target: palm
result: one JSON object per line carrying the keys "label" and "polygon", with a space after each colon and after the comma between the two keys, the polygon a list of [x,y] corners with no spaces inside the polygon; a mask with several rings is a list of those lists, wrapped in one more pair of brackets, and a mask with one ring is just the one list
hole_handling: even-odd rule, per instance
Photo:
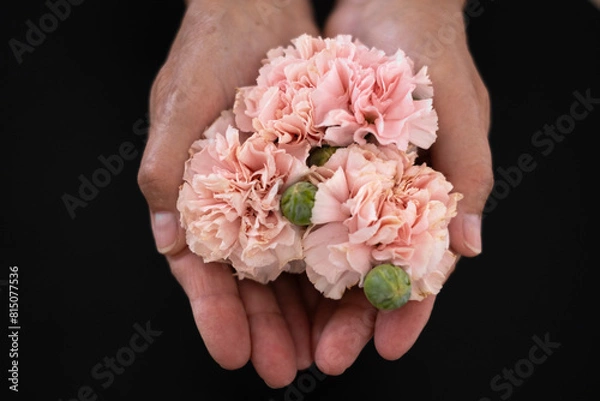
{"label": "palm", "polygon": [[[174,275],[188,296],[196,323],[208,350],[217,363],[227,369],[238,369],[251,360],[258,374],[272,387],[281,387],[291,383],[299,369],[306,368],[314,361],[325,374],[339,375],[353,363],[367,342],[373,338],[377,351],[386,359],[398,359],[412,346],[429,319],[435,299],[432,295],[421,302],[410,302],[398,310],[379,312],[370,305],[360,288],[349,289],[339,301],[324,298],[303,275],[285,274],[266,286],[249,280],[238,280],[229,266],[217,263],[205,264],[185,246],[185,235],[176,218],[175,203],[189,146],[225,107],[231,106],[236,86],[252,83],[266,51],[270,48],[289,43],[290,39],[302,33],[319,34],[305,2],[292,2],[268,15],[269,21],[252,20],[254,2],[234,3],[196,0],[191,2],[168,59],[154,83],[150,103],[150,131],[139,174],[139,184],[153,214],[153,225],[157,246],[166,257]],[[432,63],[429,71],[434,85],[436,106],[440,120],[439,138],[432,151],[433,164],[455,184],[456,190],[467,195],[459,206],[459,214],[451,224],[451,246],[461,255],[472,256],[478,253],[469,241],[465,215],[480,213],[491,186],[491,166],[486,134],[489,121],[487,95],[462,39],[458,39],[434,61],[420,56],[417,63]],[[335,9],[325,29],[324,35],[351,34],[368,44],[390,52],[400,47],[415,55],[428,29],[437,29],[443,22],[444,13],[394,9],[399,2],[374,2]],[[170,226],[159,227],[156,222],[156,211],[170,216]]]}
{"label": "palm", "polygon": [[[490,171],[490,158],[486,135],[489,122],[489,108],[486,91],[467,49],[460,8],[443,10],[440,5],[411,7],[409,2],[374,2],[356,5],[344,3],[336,9],[326,24],[325,35],[332,37],[339,34],[348,34],[368,45],[392,53],[401,48],[415,61],[416,69],[426,65],[434,86],[434,102],[439,118],[438,139],[431,150],[432,164],[453,182],[456,190],[466,195],[459,208],[459,214],[450,225],[451,245],[459,255],[474,256],[478,250],[466,241],[471,239],[463,228],[463,219],[466,214],[481,208],[489,191],[486,180]],[[375,313],[361,293],[354,291],[345,296],[333,312],[317,310],[314,331],[318,332],[315,357],[319,365],[336,373],[349,366],[372,334],[376,348],[382,357],[389,359],[399,358],[412,346],[428,321],[436,298],[431,296],[420,302],[411,302],[396,311]],[[442,32],[453,35],[451,40],[445,39],[442,47],[432,51],[431,44]],[[328,315],[327,323],[319,325],[319,315]]]}
{"label": "palm", "polygon": [[150,98],[150,130],[138,177],[139,184],[152,212],[175,216],[168,227],[160,226],[154,216],[153,226],[157,247],[166,256],[173,274],[189,298],[196,324],[208,350],[218,364],[228,369],[241,368],[251,359],[259,375],[272,387],[282,387],[292,381],[298,369],[310,365],[310,332],[307,315],[300,302],[301,297],[294,294],[293,280],[284,277],[271,285],[265,286],[247,280],[237,281],[229,267],[222,264],[204,264],[201,258],[190,251],[185,244],[185,234],[178,224],[178,216],[174,211],[184,166],[190,145],[200,136],[203,128],[211,124],[221,111],[232,105],[236,87],[253,83],[262,60],[269,49],[281,45],[287,45],[292,38],[302,33],[317,34],[317,28],[311,18],[310,9],[302,2],[295,2],[282,7],[275,4],[267,10],[264,3],[246,2],[216,2],[196,0],[191,1],[165,63],[154,81]]}

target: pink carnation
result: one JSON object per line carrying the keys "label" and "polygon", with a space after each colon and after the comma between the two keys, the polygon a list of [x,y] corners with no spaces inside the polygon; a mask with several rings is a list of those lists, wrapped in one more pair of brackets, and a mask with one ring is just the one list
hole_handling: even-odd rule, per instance
{"label": "pink carnation", "polygon": [[190,149],[191,154],[185,165],[184,182],[181,187],[177,206],[181,216],[181,224],[186,230],[186,237],[189,248],[208,262],[216,261],[229,263],[235,268],[239,278],[247,277],[263,283],[273,280],[284,270],[298,269],[296,261],[302,259],[301,231],[282,216],[279,209],[281,193],[289,183],[293,183],[305,174],[307,168],[303,160],[293,156],[260,136],[251,136],[242,142],[239,131],[231,125],[233,114],[227,110],[206,132],[205,138],[195,142]]}
{"label": "pink carnation", "polygon": [[306,273],[314,286],[330,298],[339,299],[347,288],[357,285],[362,286],[364,278],[373,265],[381,263],[390,263],[404,267],[411,278],[413,291],[410,298],[419,300],[440,290],[454,263],[454,256],[449,250],[447,225],[456,212],[456,204],[462,195],[451,192],[453,186],[439,173],[425,165],[414,165],[415,153],[405,153],[392,146],[359,145],[354,144],[337,151],[324,166],[316,168],[312,176],[318,184],[312,220],[315,226],[308,231],[304,239]]}
{"label": "pink carnation", "polygon": [[[417,149],[428,149],[435,142],[438,120],[432,102],[433,90],[425,67],[415,72],[413,62],[400,50],[391,55],[364,45],[347,34],[325,39],[302,34],[288,46],[276,48],[268,52],[254,85],[238,88],[232,109],[225,110],[191,147],[177,203],[189,248],[206,262],[231,263],[239,278],[250,278],[263,284],[274,280],[284,271],[306,272],[312,284],[328,298],[339,299],[349,287],[362,286],[366,275],[375,264],[388,263],[400,266],[410,275],[412,286],[411,300],[417,300],[438,293],[453,268],[456,257],[449,249],[448,223],[456,214],[456,206],[461,197],[443,175],[425,164],[416,165]],[[288,186],[306,178],[317,186],[310,227],[299,227],[289,222],[280,211],[281,195]],[[306,161],[311,149],[324,145],[340,147],[323,166],[306,167]]]}
{"label": "pink carnation", "polygon": [[400,50],[390,56],[379,50],[368,47],[346,35],[323,39],[302,35],[291,42],[293,46],[277,48],[269,52],[255,85],[239,88],[234,108],[237,126],[244,131],[257,132],[281,143],[299,144],[307,141],[312,146],[317,146],[324,142],[336,146],[346,146],[352,143],[365,143],[367,135],[371,134],[380,144],[394,144],[398,149],[407,150],[410,144],[427,149],[436,139],[437,115],[432,106],[433,90],[425,67],[415,73],[413,62]]}

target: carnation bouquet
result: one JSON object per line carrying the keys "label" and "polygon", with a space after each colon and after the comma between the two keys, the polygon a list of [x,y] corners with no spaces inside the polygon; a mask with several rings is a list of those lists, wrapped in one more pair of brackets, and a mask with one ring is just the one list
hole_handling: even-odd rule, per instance
{"label": "carnation bouquet", "polygon": [[412,61],[401,49],[392,55],[367,46],[347,35],[325,38],[300,35],[287,46],[268,51],[254,85],[237,88],[233,107],[223,112],[191,146],[177,203],[189,248],[206,262],[225,262],[232,266],[237,277],[265,283],[275,280],[284,272],[306,274],[311,283],[327,298],[338,299],[350,288],[359,286],[373,305],[381,309],[392,309],[439,292],[454,266],[456,256],[449,248],[448,224],[456,214],[457,203],[462,197],[442,174],[419,159],[420,150],[426,150],[435,142],[438,122],[433,103],[433,89],[425,66],[416,72]]}

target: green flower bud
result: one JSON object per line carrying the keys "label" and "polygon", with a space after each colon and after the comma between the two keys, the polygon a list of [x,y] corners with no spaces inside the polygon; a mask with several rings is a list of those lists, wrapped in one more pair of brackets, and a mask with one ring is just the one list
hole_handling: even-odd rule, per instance
{"label": "green flower bud", "polygon": [[379,309],[389,310],[398,308],[404,305],[409,300],[411,293],[411,285],[410,278],[406,272],[400,267],[390,264],[381,264],[371,269],[367,274],[364,281],[364,292],[367,298],[373,305]]}
{"label": "green flower bud", "polygon": [[310,166],[314,165],[319,166],[323,166],[336,151],[338,147],[327,145],[323,145],[322,147],[318,147],[312,148],[309,154],[307,161],[307,165]]}
{"label": "green flower bud", "polygon": [[300,181],[287,188],[282,195],[281,202],[281,209],[284,216],[292,223],[301,226],[308,226],[311,222],[312,210],[314,203],[315,195],[317,191],[317,187],[310,182]]}

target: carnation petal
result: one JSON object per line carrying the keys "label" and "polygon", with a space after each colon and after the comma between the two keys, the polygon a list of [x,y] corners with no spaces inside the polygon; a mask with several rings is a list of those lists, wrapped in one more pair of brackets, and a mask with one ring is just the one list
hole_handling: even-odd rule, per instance
{"label": "carnation petal", "polygon": [[423,277],[418,280],[414,281],[412,287],[411,300],[423,300],[426,296],[438,294],[454,268],[457,260],[457,255],[450,251],[446,250],[435,269]]}
{"label": "carnation petal", "polygon": [[350,216],[342,205],[348,200],[349,193],[346,178],[342,169],[338,169],[328,180],[322,183],[318,184],[312,214],[311,220],[313,224],[323,224],[331,222],[338,222],[343,221]]}

